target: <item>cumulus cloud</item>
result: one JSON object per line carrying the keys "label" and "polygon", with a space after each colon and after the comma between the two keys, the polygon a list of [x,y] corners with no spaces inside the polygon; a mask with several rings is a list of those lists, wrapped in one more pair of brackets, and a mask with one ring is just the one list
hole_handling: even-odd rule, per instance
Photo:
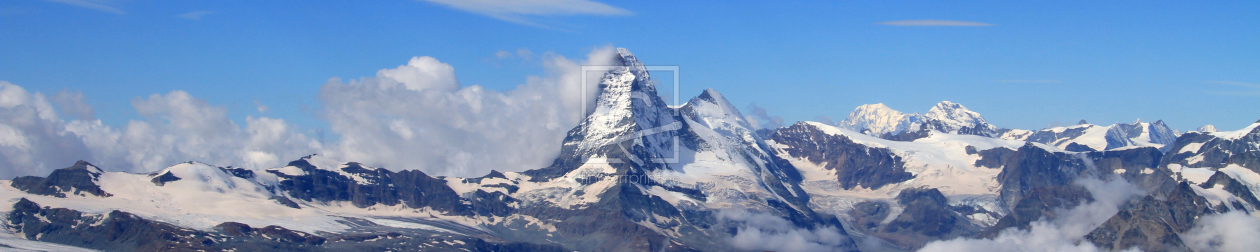
{"label": "cumulus cloud", "polygon": [[1073,208],[1058,210],[1056,219],[1031,222],[1029,230],[1021,230],[1017,228],[1009,228],[1000,232],[998,236],[992,239],[982,239],[960,238],[944,241],[935,241],[927,244],[919,251],[1091,251],[1100,251],[1091,243],[1082,238],[1116,214],[1122,204],[1130,199],[1146,194],[1143,190],[1134,186],[1118,176],[1114,176],[1108,180],[1087,179],[1079,180],[1078,184],[1084,186],[1094,197],[1095,201],[1079,205]]}
{"label": "cumulus cloud", "polygon": [[1254,238],[1260,236],[1260,220],[1241,211],[1235,211],[1222,214],[1203,217],[1197,220],[1196,226],[1186,233],[1180,235],[1184,243],[1194,251],[1252,251],[1252,249],[1260,248],[1260,241]]}
{"label": "cumulus cloud", "polygon": [[586,0],[523,0],[519,1],[507,0],[424,0],[434,3],[456,9],[484,15],[505,21],[521,24],[542,26],[530,20],[529,16],[589,15],[617,16],[632,15],[630,11],[602,3]]}
{"label": "cumulus cloud", "polygon": [[50,2],[60,3],[68,5],[90,9],[98,11],[116,14],[124,14],[126,13],[116,7],[114,7],[115,1],[107,0],[46,0]]}
{"label": "cumulus cloud", "polygon": [[161,169],[173,164],[186,161],[198,161],[217,165],[268,168],[282,165],[284,161],[317,152],[322,148],[318,142],[298,133],[281,119],[246,117],[246,127],[241,127],[229,119],[225,108],[214,106],[183,91],[174,91],[164,95],[154,94],[145,99],[138,98],[131,102],[136,111],[146,118],[142,120],[132,120],[120,128],[110,127],[90,118],[91,108],[83,102],[82,94],[62,92],[54,96],[62,110],[81,118],[67,121],[60,118],[52,103],[41,93],[31,93],[19,86],[0,80],[0,168],[0,176],[45,175],[52,170],[69,166],[76,160],[87,160],[104,168],[115,171],[146,172]]}
{"label": "cumulus cloud", "polygon": [[728,239],[729,243],[736,248],[744,250],[763,251],[843,251],[842,246],[848,245],[846,236],[840,233],[838,229],[830,226],[813,229],[796,228],[790,221],[776,216],[760,213],[753,213],[739,209],[725,209],[718,212],[718,220],[728,220],[740,223],[736,235]]}
{"label": "cumulus cloud", "polygon": [[51,170],[67,166],[75,160],[88,156],[88,150],[76,135],[66,132],[63,121],[47,98],[41,93],[31,93],[19,86],[0,80],[0,178],[9,178],[22,175],[45,174]]}
{"label": "cumulus cloud", "polygon": [[63,90],[53,95],[50,99],[60,108],[62,113],[72,115],[76,117],[80,120],[94,120],[94,108],[86,102],[86,100],[81,92],[72,92],[67,90]]}
{"label": "cumulus cloud", "polygon": [[782,127],[784,120],[779,116],[770,115],[767,110],[754,104],[749,104],[748,108],[751,113],[745,116],[745,119],[752,125],[759,128],[772,129]]}
{"label": "cumulus cloud", "polygon": [[[131,120],[121,126],[107,125],[91,118],[91,107],[85,103],[82,94],[65,92],[55,95],[58,106],[65,114],[77,116],[77,120],[63,120],[48,97],[6,82],[0,82],[0,130],[1,176],[22,175],[45,175],[50,170],[67,166],[77,159],[87,160],[109,170],[136,172],[151,172],[180,162],[196,161],[223,166],[240,166],[254,168],[274,168],[304,155],[321,154],[337,159],[393,169],[419,169],[434,175],[461,176],[480,176],[492,170],[515,171],[544,167],[556,157],[565,134],[584,118],[583,104],[590,106],[599,91],[598,83],[581,81],[581,65],[612,65],[615,54],[612,47],[595,48],[584,60],[577,61],[549,53],[542,55],[546,75],[529,77],[512,91],[500,92],[477,86],[460,86],[452,66],[430,57],[415,57],[402,66],[381,70],[374,76],[344,82],[335,78],[321,87],[317,97],[322,105],[320,117],[328,122],[338,141],[324,144],[321,130],[309,137],[282,119],[248,116],[241,125],[230,119],[226,108],[214,105],[181,90],[132,99],[132,106],[142,118]],[[256,103],[259,112],[267,111],[264,105]]]}
{"label": "cumulus cloud", "polygon": [[103,167],[139,172],[156,170],[179,162],[196,161],[225,166],[241,166],[255,168],[268,168],[282,165],[285,160],[315,153],[322,149],[320,143],[296,132],[281,119],[246,117],[246,127],[241,127],[227,117],[227,112],[225,108],[212,105],[185,92],[177,90],[164,95],[154,94],[145,99],[137,98],[131,102],[138,113],[144,116],[145,120],[132,120],[122,127],[115,128],[104,125],[99,121],[73,121],[67,124],[67,130],[81,136],[84,142],[92,151],[92,160]]}
{"label": "cumulus cloud", "polygon": [[992,24],[968,21],[946,20],[900,20],[896,21],[890,21],[875,23],[880,25],[897,26],[951,26],[966,27],[989,26],[995,26]]}
{"label": "cumulus cloud", "polygon": [[[348,81],[333,79],[320,88],[319,98],[324,107],[324,117],[329,123],[333,132],[340,135],[340,141],[328,150],[329,154],[338,158],[394,169],[420,169],[433,174],[457,176],[481,176],[493,169],[515,171],[544,167],[556,157],[566,132],[577,124],[582,116],[582,87],[580,65],[611,65],[614,52],[610,47],[593,50],[585,61],[576,62],[554,54],[544,58],[547,77],[529,77],[525,83],[508,92],[499,92],[479,86],[460,87],[452,67],[428,56],[413,58],[407,65],[379,71],[377,76]],[[597,91],[597,83],[589,83],[587,90]],[[588,101],[596,96],[588,94]]]}

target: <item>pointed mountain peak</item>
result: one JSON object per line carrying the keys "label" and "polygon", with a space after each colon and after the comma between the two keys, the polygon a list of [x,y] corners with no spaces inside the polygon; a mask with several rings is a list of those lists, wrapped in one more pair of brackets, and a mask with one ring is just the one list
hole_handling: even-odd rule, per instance
{"label": "pointed mountain peak", "polygon": [[1086,120],[1082,119],[1076,124],[1079,125],[1084,125],[1088,124]]}
{"label": "pointed mountain peak", "polygon": [[979,113],[969,110],[962,105],[948,101],[942,101],[929,110],[925,115],[926,118],[948,121],[958,121],[976,124],[982,124],[987,123]]}
{"label": "pointed mountain peak", "polygon": [[645,67],[628,49],[624,48],[617,48],[618,58],[623,66],[631,67],[631,70],[645,71]]}
{"label": "pointed mountain peak", "polygon": [[1141,123],[1141,119],[1139,118],[1137,119],[1133,122],[1130,124],[1136,125]]}

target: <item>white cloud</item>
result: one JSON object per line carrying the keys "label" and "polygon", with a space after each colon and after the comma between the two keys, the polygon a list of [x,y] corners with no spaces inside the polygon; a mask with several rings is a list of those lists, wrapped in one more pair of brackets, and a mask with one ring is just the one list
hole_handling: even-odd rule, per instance
{"label": "white cloud", "polygon": [[968,21],[946,20],[900,20],[896,21],[890,21],[875,23],[880,25],[899,26],[962,26],[966,27],[987,26],[995,26],[992,24]]}
{"label": "white cloud", "polygon": [[1057,217],[1052,220],[1043,220],[1032,222],[1028,231],[1012,227],[1001,231],[997,237],[990,239],[959,238],[951,240],[929,242],[920,251],[937,251],[1100,251],[1091,242],[1085,241],[1083,237],[1120,211],[1118,207],[1129,199],[1146,194],[1143,190],[1134,186],[1118,176],[1114,176],[1106,182],[1095,179],[1079,180],[1078,184],[1084,186],[1093,196],[1095,201],[1079,205],[1071,209],[1057,211]]}
{"label": "white cloud", "polygon": [[784,120],[779,116],[775,116],[768,114],[767,110],[754,104],[749,104],[748,108],[751,113],[744,118],[752,125],[760,129],[773,129],[782,127]]}
{"label": "white cloud", "polygon": [[836,227],[825,227],[813,229],[797,228],[789,221],[776,216],[760,213],[753,213],[740,209],[725,209],[718,212],[718,220],[730,220],[740,223],[735,236],[726,240],[734,247],[742,250],[763,251],[843,251],[842,246],[849,245],[847,237],[839,232]]}
{"label": "white cloud", "polygon": [[[432,57],[424,56],[422,57],[414,57],[409,61],[407,65],[403,65],[396,68],[379,70],[377,74],[379,76],[375,80],[386,82],[394,82],[403,84],[408,90],[419,91],[426,89],[433,89],[446,92],[458,89],[460,85],[455,77],[454,68],[448,64],[443,63]],[[392,83],[385,83],[386,87]]]}
{"label": "white cloud", "polygon": [[76,116],[80,120],[94,120],[94,108],[86,102],[86,100],[81,92],[72,92],[67,90],[63,90],[53,95],[50,99],[60,108],[62,113],[68,114]]}
{"label": "white cloud", "polygon": [[214,106],[183,91],[176,90],[165,95],[154,94],[145,99],[136,98],[132,103],[138,113],[145,116],[147,120],[133,120],[117,129],[104,125],[99,121],[73,121],[67,124],[67,130],[82,137],[83,141],[92,151],[91,161],[103,167],[121,170],[140,172],[157,170],[179,162],[195,161],[224,166],[241,166],[255,168],[269,168],[278,166],[291,159],[318,152],[323,148],[319,143],[295,131],[282,119],[247,117],[244,129],[229,119],[225,108]]}
{"label": "white cloud", "polygon": [[529,25],[542,26],[530,20],[528,16],[590,15],[621,16],[633,14],[630,11],[601,3],[587,0],[522,0],[518,1],[508,0],[424,0],[452,8],[479,14],[510,22]]}
{"label": "white cloud", "polygon": [[519,171],[547,166],[556,157],[565,134],[581,120],[581,83],[579,79],[581,64],[606,65],[611,63],[613,52],[611,46],[594,50],[583,63],[579,63],[554,54],[547,54],[543,62],[548,74],[544,77],[529,77],[525,83],[508,92],[499,92],[478,86],[460,87],[450,66],[430,57],[414,57],[408,65],[379,71],[377,76],[344,82],[334,78],[320,88],[319,98],[324,107],[324,116],[333,132],[340,135],[340,141],[328,149],[328,154],[334,157],[392,169],[420,169],[430,174],[456,176],[481,176],[493,169],[504,171]]}
{"label": "white cloud", "polygon": [[[276,167],[285,161],[318,152],[323,148],[319,143],[299,134],[281,119],[246,117],[246,127],[241,127],[227,118],[226,109],[211,105],[182,91],[174,91],[165,95],[154,95],[133,100],[133,108],[146,119],[129,121],[126,125],[116,128],[104,125],[98,120],[81,119],[68,121],[61,119],[51,103],[41,93],[31,93],[19,86],[0,80],[0,168],[0,177],[27,175],[46,176],[51,170],[69,166],[76,160],[87,160],[104,168],[115,171],[146,172],[157,170],[183,161],[199,161],[217,165],[262,168]],[[62,110],[72,113],[90,113],[91,107],[82,102],[82,95],[63,92],[55,95],[66,101],[59,102]]]}
{"label": "white cloud", "polygon": [[52,170],[70,165],[76,160],[87,157],[88,150],[74,134],[68,134],[64,129],[63,122],[58,116],[52,104],[40,93],[30,93],[21,87],[4,81],[0,81],[0,169],[0,178],[9,178],[22,175],[46,174]]}
{"label": "white cloud", "polygon": [[[318,153],[338,159],[394,169],[420,169],[433,175],[480,176],[491,170],[518,171],[546,166],[556,157],[565,134],[583,118],[582,104],[593,102],[599,84],[581,82],[580,65],[612,65],[615,51],[610,47],[593,49],[584,61],[578,62],[550,53],[543,54],[544,76],[527,78],[523,84],[508,92],[499,92],[478,86],[460,87],[451,66],[430,57],[417,57],[396,68],[380,70],[377,75],[347,82],[334,79],[321,87],[318,98],[323,106],[321,116],[339,136],[339,141],[326,145],[306,135],[281,119],[248,116],[241,125],[229,119],[226,108],[210,104],[184,91],[177,91],[133,99],[132,105],[141,118],[119,126],[104,125],[100,120],[63,120],[45,96],[5,82],[0,82],[0,153],[0,176],[21,175],[45,175],[52,169],[66,167],[80,158],[114,171],[151,172],[179,162],[196,161],[223,166],[240,166],[254,168],[273,168],[302,156]],[[91,111],[80,94],[63,93],[62,111]],[[260,113],[267,110],[257,103]]]}
{"label": "white cloud", "polygon": [[1195,227],[1180,236],[1185,244],[1194,251],[1253,251],[1253,249],[1260,248],[1260,239],[1255,239],[1260,236],[1260,220],[1241,211],[1235,211],[1217,215],[1208,216],[1198,219]]}
{"label": "white cloud", "polygon": [[115,1],[107,0],[46,0],[52,2],[65,4],[73,6],[91,9],[99,11],[117,14],[126,14],[123,11],[113,6]]}
{"label": "white cloud", "polygon": [[177,15],[175,16],[177,17],[190,20],[201,20],[203,16],[211,14],[215,13],[214,12],[208,11],[194,11],[190,12]]}

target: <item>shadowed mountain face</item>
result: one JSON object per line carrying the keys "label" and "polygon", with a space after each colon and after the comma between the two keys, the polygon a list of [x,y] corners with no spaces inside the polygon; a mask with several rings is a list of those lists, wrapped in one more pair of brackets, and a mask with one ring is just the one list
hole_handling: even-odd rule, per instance
{"label": "shadowed mountain face", "polygon": [[1254,213],[1259,205],[1260,131],[1256,125],[1237,131],[1193,132],[1178,136],[1161,122],[1100,126],[1085,124],[1037,131],[997,129],[978,114],[952,102],[941,102],[924,114],[902,114],[879,104],[862,106],[838,127],[815,122],[800,122],[778,129],[758,129],[718,91],[707,89],[684,104],[670,106],[661,99],[645,66],[626,49],[618,49],[618,66],[602,75],[593,111],[564,137],[561,152],[550,166],[522,172],[494,172],[478,178],[435,177],[418,170],[391,170],[315,155],[302,157],[282,167],[256,170],[187,162],[148,174],[111,173],[83,161],[45,176],[15,177],[0,194],[13,204],[4,225],[23,239],[111,251],[762,251],[895,251],[931,248],[934,243],[981,241],[1049,225],[1091,214],[1071,246],[1086,244],[1110,250],[1136,248],[1148,251],[1202,250],[1186,238],[1203,218],[1227,212]]}

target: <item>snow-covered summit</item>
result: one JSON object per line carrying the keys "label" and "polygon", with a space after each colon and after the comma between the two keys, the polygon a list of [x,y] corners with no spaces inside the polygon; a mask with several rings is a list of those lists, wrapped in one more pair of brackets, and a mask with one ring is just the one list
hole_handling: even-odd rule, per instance
{"label": "snow-covered summit", "polygon": [[1206,133],[1216,132],[1219,130],[1213,125],[1205,125],[1196,129],[1196,131]]}
{"label": "snow-covered summit", "polygon": [[1014,135],[1010,137],[1002,136],[1006,139],[1019,140],[1041,143],[1055,146],[1061,149],[1075,151],[1100,150],[1109,150],[1133,146],[1162,148],[1174,142],[1179,135],[1165,124],[1162,120],[1148,123],[1137,120],[1132,123],[1120,123],[1104,126],[1089,124],[1081,124],[1064,127],[1056,127],[1043,129],[1026,135]]}
{"label": "snow-covered summit", "polygon": [[948,101],[942,101],[929,110],[923,117],[925,121],[929,121],[935,129],[943,132],[987,136],[993,136],[997,128],[988,123],[979,113],[969,110],[962,105]]}
{"label": "snow-covered summit", "polygon": [[885,134],[896,134],[908,130],[912,124],[917,126],[921,116],[917,114],[906,114],[890,108],[882,103],[861,105],[848,115],[846,119],[840,122],[838,126],[849,129],[877,136]]}
{"label": "snow-covered summit", "polygon": [[839,123],[838,126],[873,136],[895,135],[907,132],[920,130],[924,125],[929,129],[947,133],[976,135],[993,137],[997,135],[995,126],[989,124],[979,113],[967,109],[960,104],[947,101],[942,101],[934,106],[925,114],[920,115],[916,113],[908,114],[892,109],[881,103],[861,105],[851,112],[847,118]]}

